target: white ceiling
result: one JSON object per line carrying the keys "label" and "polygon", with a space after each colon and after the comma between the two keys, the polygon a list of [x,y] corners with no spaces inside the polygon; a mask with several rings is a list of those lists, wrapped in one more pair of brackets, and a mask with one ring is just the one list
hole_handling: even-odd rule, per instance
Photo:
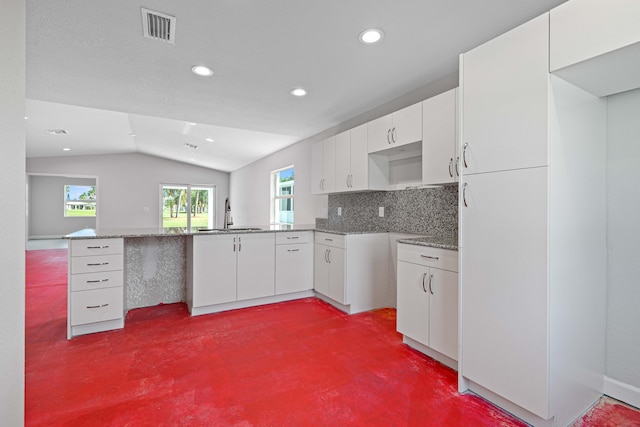
{"label": "white ceiling", "polygon": [[[27,1],[27,157],[138,152],[165,157],[230,172],[293,143],[316,134],[457,70],[458,55],[556,6],[566,0],[347,0],[222,0],[195,2],[177,2],[168,0],[128,1],[71,0]],[[177,17],[175,45],[143,37],[141,6]],[[357,34],[370,27],[382,28],[386,36],[377,45],[362,45]],[[208,78],[195,76],[190,70],[195,63],[213,67],[215,75]],[[291,96],[291,88],[304,86],[310,93],[301,99]],[[68,135],[49,135],[44,129],[66,129]],[[188,148],[185,143],[196,145],[197,149]]]}

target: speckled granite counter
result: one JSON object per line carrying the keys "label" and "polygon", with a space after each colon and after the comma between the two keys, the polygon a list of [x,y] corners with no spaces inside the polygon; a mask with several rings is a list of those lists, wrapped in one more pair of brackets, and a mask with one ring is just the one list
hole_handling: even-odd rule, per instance
{"label": "speckled granite counter", "polygon": [[227,233],[252,233],[275,232],[300,231],[313,231],[316,225],[274,225],[260,226],[232,227],[227,230],[217,229],[207,230],[201,230],[197,228],[163,228],[159,227],[139,228],[99,229],[85,229],[63,236],[63,238],[70,239],[112,238],[162,237],[167,236],[180,236]]}
{"label": "speckled granite counter", "polygon": [[458,237],[444,237],[430,236],[428,237],[419,237],[415,238],[403,239],[398,240],[398,243],[402,243],[414,245],[432,247],[445,249],[458,251]]}

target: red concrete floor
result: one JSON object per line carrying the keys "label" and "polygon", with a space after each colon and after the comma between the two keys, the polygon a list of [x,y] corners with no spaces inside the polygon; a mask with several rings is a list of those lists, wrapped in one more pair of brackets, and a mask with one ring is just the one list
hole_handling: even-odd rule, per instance
{"label": "red concrete floor", "polygon": [[[474,395],[461,395],[456,392],[456,372],[403,345],[395,329],[395,309],[385,309],[349,316],[314,298],[191,318],[184,304],[165,305],[131,311],[127,316],[125,329],[79,337],[66,341],[66,250],[27,251],[26,360],[26,406],[25,425],[30,426],[524,426],[521,422]],[[624,413],[614,404],[602,403],[587,415],[578,426],[639,426],[639,412]],[[613,418],[617,424],[606,424]]]}

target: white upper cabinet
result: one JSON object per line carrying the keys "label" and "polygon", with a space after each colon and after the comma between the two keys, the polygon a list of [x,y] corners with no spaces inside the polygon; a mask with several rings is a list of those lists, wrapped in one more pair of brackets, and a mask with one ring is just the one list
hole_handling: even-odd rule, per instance
{"label": "white upper cabinet", "polygon": [[312,160],[312,170],[311,174],[312,180],[312,194],[325,194],[335,191],[335,174],[336,166],[335,164],[336,136],[314,143],[311,148]]}
{"label": "white upper cabinet", "polygon": [[461,65],[463,138],[461,142],[460,166],[464,174],[471,174],[548,165],[547,123],[548,119],[548,80],[549,18],[547,13],[484,44],[461,56]]}
{"label": "white upper cabinet", "polygon": [[367,125],[365,124],[340,134],[336,136],[335,173],[336,173],[335,188],[335,192],[356,191],[360,191],[368,189],[368,168],[367,135]]}
{"label": "white upper cabinet", "polygon": [[417,142],[422,140],[422,103],[417,103],[388,115],[372,121],[368,123],[368,152],[372,153],[403,145]]}
{"label": "white upper cabinet", "polygon": [[550,70],[560,77],[593,94],[600,97],[622,92],[640,87],[640,2],[627,0],[571,0],[553,9],[550,14]]}
{"label": "white upper cabinet", "polygon": [[424,184],[440,184],[456,182],[458,176],[456,170],[457,125],[456,112],[458,89],[453,89],[423,101],[423,116],[422,121],[423,125],[422,160],[422,179]]}

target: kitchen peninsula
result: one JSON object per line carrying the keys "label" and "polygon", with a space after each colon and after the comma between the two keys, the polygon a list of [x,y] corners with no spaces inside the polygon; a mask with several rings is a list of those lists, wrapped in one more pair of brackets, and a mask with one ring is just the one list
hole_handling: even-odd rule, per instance
{"label": "kitchen peninsula", "polygon": [[[230,237],[241,240],[242,236],[254,234],[269,235],[274,239],[277,234],[290,232],[308,234],[314,226],[293,226],[271,226],[236,229],[200,231],[196,229],[174,228],[86,229],[64,236],[69,240],[69,277],[68,338],[78,335],[124,327],[124,313],[131,309],[162,304],[188,301],[191,269],[192,243],[206,236]],[[307,296],[311,295],[312,283],[310,266]],[[233,254],[241,246],[235,246]]]}

